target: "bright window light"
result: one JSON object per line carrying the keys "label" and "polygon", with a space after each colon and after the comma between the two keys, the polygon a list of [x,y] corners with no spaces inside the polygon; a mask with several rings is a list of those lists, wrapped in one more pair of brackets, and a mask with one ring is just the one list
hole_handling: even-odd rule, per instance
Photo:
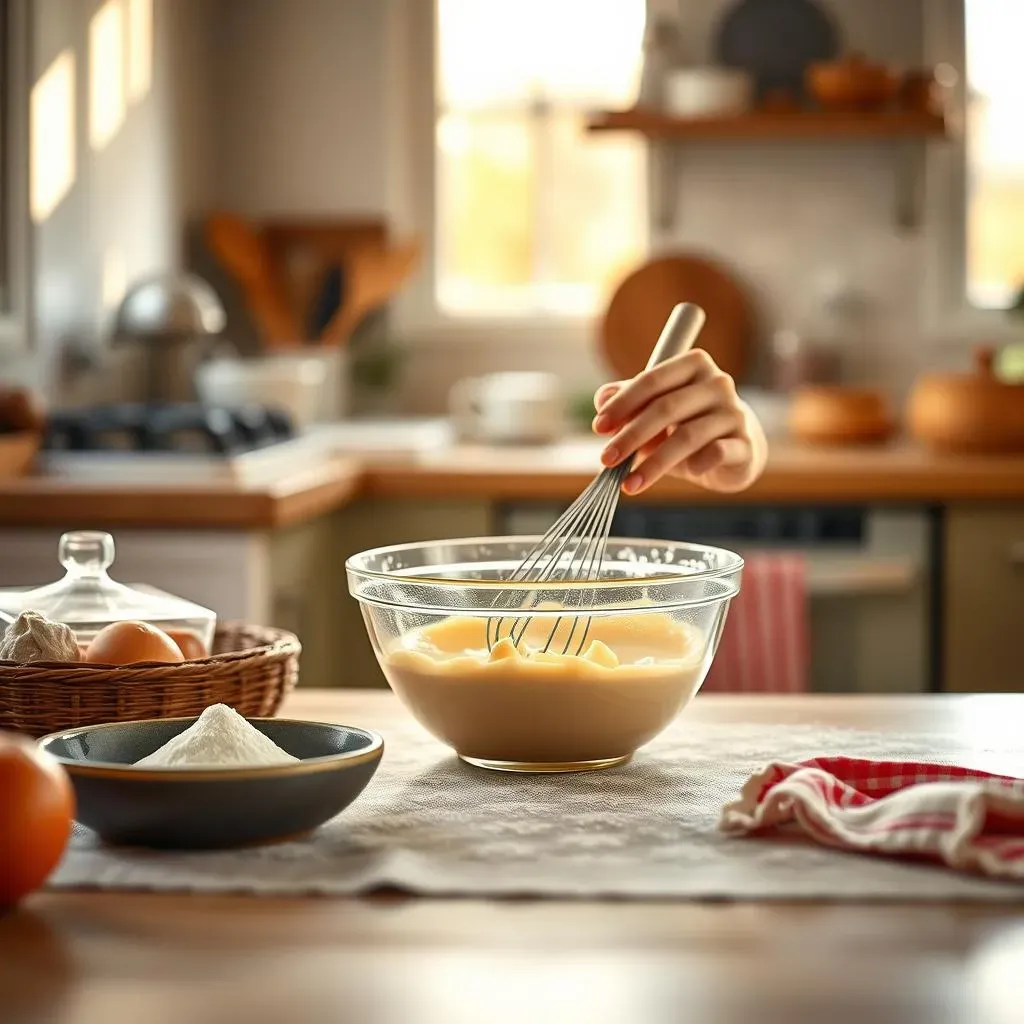
{"label": "bright window light", "polygon": [[51,215],[74,185],[76,175],[75,88],[75,55],[71,49],[62,51],[33,86],[30,101],[30,205],[33,222],[42,223]]}
{"label": "bright window light", "polygon": [[89,139],[91,148],[96,151],[102,150],[116,136],[124,121],[126,112],[125,81],[125,17],[121,0],[107,0],[91,19],[89,30]]}
{"label": "bright window light", "polygon": [[635,99],[640,77],[646,0],[437,0],[437,81],[435,233],[437,307],[450,315],[471,317],[586,316],[594,313],[623,274],[642,256],[647,243],[646,160],[643,141],[623,135],[588,136],[585,125],[589,111],[603,107],[628,107]]}
{"label": "bright window light", "polygon": [[995,0],[965,0],[967,113],[967,292],[970,303],[981,308],[1006,308],[1024,288],[1024,149],[1024,133],[1021,129],[1021,112],[1024,101],[1024,77],[1021,73],[1019,40],[1024,32],[1024,4]]}
{"label": "bright window light", "polygon": [[128,0],[128,97],[130,102],[135,103],[139,102],[148,94],[152,83],[153,61],[153,0]]}

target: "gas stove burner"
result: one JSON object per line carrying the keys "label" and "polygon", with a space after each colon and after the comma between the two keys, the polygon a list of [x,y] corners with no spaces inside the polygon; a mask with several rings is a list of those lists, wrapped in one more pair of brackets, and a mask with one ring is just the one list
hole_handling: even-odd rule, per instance
{"label": "gas stove burner", "polygon": [[235,408],[188,403],[173,404],[121,403],[78,410],[57,411],[51,415],[43,445],[44,451],[159,453],[192,453],[219,456],[234,456],[266,448],[296,438],[296,431],[290,416],[282,410],[259,406],[247,406]]}

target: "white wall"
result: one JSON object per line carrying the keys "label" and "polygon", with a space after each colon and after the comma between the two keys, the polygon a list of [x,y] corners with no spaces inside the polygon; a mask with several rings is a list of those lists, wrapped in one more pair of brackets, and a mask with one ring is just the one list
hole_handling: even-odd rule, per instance
{"label": "white wall", "polygon": [[206,156],[205,128],[196,114],[204,105],[195,89],[177,87],[192,75],[202,76],[203,61],[190,62],[209,35],[203,19],[207,12],[206,0],[154,0],[154,59],[151,89],[137,104],[129,105],[122,127],[103,149],[94,153],[89,144],[89,23],[102,0],[35,0],[32,47],[33,74],[37,78],[63,50],[71,49],[76,59],[76,174],[73,186],[52,213],[34,229],[35,302],[35,366],[38,382],[54,396],[76,400],[76,390],[62,381],[60,354],[79,348],[93,349],[102,344],[112,311],[103,302],[104,266],[110,280],[122,276],[125,283],[152,271],[182,264],[181,224],[184,213],[208,202],[209,165]]}
{"label": "white wall", "polygon": [[237,211],[251,216],[383,212],[387,203],[387,84],[390,67],[386,50],[389,0],[217,0],[215,87],[213,99],[219,110],[215,144],[216,185],[219,199]]}
{"label": "white wall", "polygon": [[[218,121],[216,68],[218,59],[215,34],[218,0],[155,0],[164,20],[158,28],[158,40],[163,40],[168,52],[170,81],[169,100],[173,118],[164,131],[169,131],[174,155],[171,178],[173,207],[178,222],[205,213],[216,200],[216,161],[215,146]],[[183,246],[180,222],[175,227],[177,245]]]}

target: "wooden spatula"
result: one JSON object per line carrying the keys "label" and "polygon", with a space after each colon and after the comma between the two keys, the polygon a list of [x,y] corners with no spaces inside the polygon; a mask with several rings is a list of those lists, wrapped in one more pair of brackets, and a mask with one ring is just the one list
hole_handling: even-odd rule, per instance
{"label": "wooden spatula", "polygon": [[288,303],[286,293],[279,279],[269,251],[260,234],[240,217],[226,211],[209,215],[205,223],[205,239],[212,253],[234,277],[243,289],[247,306],[252,314],[264,345],[270,348],[297,347],[303,342],[303,334],[298,321]]}
{"label": "wooden spatula", "polygon": [[340,306],[321,334],[320,343],[327,345],[345,345],[352,333],[365,316],[390,300],[417,265],[421,254],[421,243],[417,240],[388,248],[366,247],[354,252],[344,262],[344,294]]}

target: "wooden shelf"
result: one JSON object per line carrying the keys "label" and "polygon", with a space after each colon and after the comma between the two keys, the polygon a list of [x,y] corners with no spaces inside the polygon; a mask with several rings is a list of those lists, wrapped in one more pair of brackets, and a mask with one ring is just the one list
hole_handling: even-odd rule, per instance
{"label": "wooden shelf", "polygon": [[656,112],[635,109],[618,111],[603,111],[592,115],[587,127],[592,132],[633,131],[652,139],[678,141],[808,141],[940,139],[947,136],[945,118],[938,114],[896,111],[860,112],[831,112],[813,111],[773,112],[763,111],[725,117],[678,118]]}
{"label": "wooden shelf", "polygon": [[745,143],[883,143],[894,147],[895,222],[906,231],[920,223],[925,143],[949,138],[948,126],[943,115],[924,112],[899,111],[835,112],[802,109],[789,112],[758,111],[725,117],[680,118],[653,111],[634,109],[594,112],[587,124],[588,132],[635,132],[652,143],[656,219],[661,230],[671,230],[675,223],[679,198],[679,175],[682,153],[687,143]]}

